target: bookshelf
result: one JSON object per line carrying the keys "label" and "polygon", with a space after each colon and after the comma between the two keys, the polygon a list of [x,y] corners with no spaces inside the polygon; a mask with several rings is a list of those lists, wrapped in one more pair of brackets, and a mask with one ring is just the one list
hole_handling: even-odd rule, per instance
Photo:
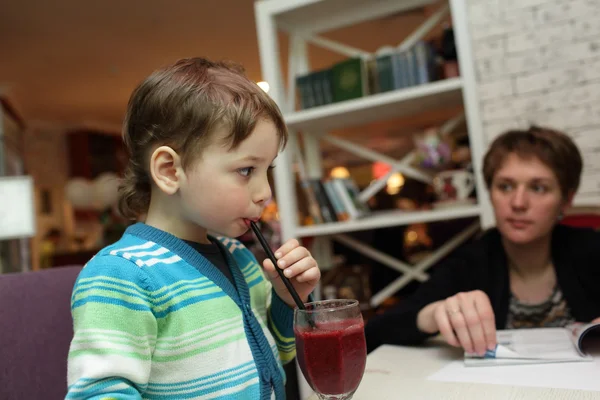
{"label": "bookshelf", "polygon": [[[493,219],[481,171],[481,164],[484,146],[468,27],[465,0],[263,0],[255,3],[255,10],[261,65],[263,77],[271,86],[270,94],[282,109],[291,139],[286,149],[279,155],[274,176],[283,240],[313,236],[317,245],[312,253],[322,265],[331,265],[330,241],[338,239],[348,232],[411,224],[474,217],[478,219],[478,225],[488,226]],[[378,160],[393,164],[396,169],[405,173],[407,159],[393,160],[386,156],[327,135],[328,131],[394,118],[408,117],[421,111],[435,109],[444,105],[459,105],[465,113],[447,124],[450,130],[462,118],[467,126],[478,200],[476,204],[440,209],[413,212],[397,210],[373,213],[360,219],[303,226],[299,224],[294,164],[301,158],[307,179],[322,178],[323,171],[319,140],[327,140],[374,161]],[[365,51],[321,37],[319,33],[369,20],[409,11],[433,4],[437,10],[397,47],[407,49],[416,44],[430,29],[440,22],[445,12],[451,15],[460,66],[460,77],[436,81],[301,110],[296,109],[296,77],[311,72],[308,60],[307,44],[311,43],[353,57],[365,57]],[[289,39],[287,82],[283,79],[278,31],[286,31]],[[394,282],[381,293],[375,295],[372,305],[377,306],[390,294],[407,284],[411,278],[410,274]],[[444,246],[431,255],[431,260],[439,259],[468,238],[462,231],[451,246]],[[361,246],[363,254],[384,259],[388,256],[371,247]],[[363,201],[372,192],[372,188],[367,188],[360,196]],[[427,269],[432,263],[422,265],[411,267]],[[388,267],[395,268],[396,262],[389,262]],[[380,180],[378,187],[382,188],[385,182]],[[390,38],[381,38],[383,44]],[[474,233],[472,225],[467,231]],[[303,141],[300,147],[300,135]]]}
{"label": "bookshelf", "polygon": [[289,129],[300,131],[319,131],[342,128],[360,124],[364,124],[378,120],[407,116],[420,110],[434,108],[448,104],[460,104],[462,100],[462,78],[451,78],[405,89],[375,94],[352,100],[316,107],[283,115]]}
{"label": "bookshelf", "polygon": [[257,14],[274,19],[277,24],[293,31],[317,33],[386,16],[391,14],[409,10],[435,3],[438,0],[281,0],[262,0],[256,7]]}
{"label": "bookshelf", "polygon": [[471,217],[476,217],[480,215],[480,209],[478,205],[471,205],[442,210],[412,211],[395,210],[375,211],[370,215],[358,219],[346,221],[326,223],[304,226],[300,226],[295,229],[295,237],[299,238],[306,237],[332,235],[341,233],[411,224],[419,222],[432,222],[447,219],[455,219]]}
{"label": "bookshelf", "polygon": [[[321,266],[332,265],[332,240],[337,241],[403,274],[373,296],[370,305],[377,306],[398,290],[414,280],[421,281],[428,279],[427,270],[477,231],[481,225],[490,225],[494,219],[481,172],[481,164],[484,148],[480,115],[465,0],[438,1],[434,0],[264,0],[255,2],[255,11],[262,76],[271,86],[269,93],[282,109],[290,134],[290,140],[286,149],[279,155],[274,172],[275,188],[278,202],[282,239],[314,237],[312,252]],[[338,144],[373,161],[380,160],[392,164],[394,169],[404,172],[411,170],[407,165],[410,157],[400,160],[391,160],[387,156],[327,135],[330,130],[362,125],[380,120],[407,117],[420,111],[449,104],[462,105],[465,115],[447,123],[443,128],[451,129],[461,117],[466,122],[478,197],[477,204],[451,208],[412,212],[397,210],[373,213],[360,219],[303,226],[299,224],[295,174],[299,164],[308,179],[323,178],[322,157],[319,145],[321,139]],[[308,59],[307,42],[339,52],[349,57],[364,57],[366,52],[343,43],[337,43],[318,35],[323,32],[428,6],[439,3],[451,15],[460,66],[460,77],[433,82],[297,111],[295,101],[296,77],[311,71]],[[416,223],[456,219],[475,216],[477,221],[451,239],[426,258],[413,265],[409,265],[347,235],[350,232]],[[442,18],[438,10],[398,46],[409,49]],[[287,32],[289,43],[287,75],[282,72],[279,38],[279,31]],[[361,193],[363,201],[375,189],[383,187],[385,177]],[[301,394],[304,399],[310,390],[299,372]],[[387,38],[382,38],[382,45],[386,44]],[[300,132],[303,142],[300,147]]]}

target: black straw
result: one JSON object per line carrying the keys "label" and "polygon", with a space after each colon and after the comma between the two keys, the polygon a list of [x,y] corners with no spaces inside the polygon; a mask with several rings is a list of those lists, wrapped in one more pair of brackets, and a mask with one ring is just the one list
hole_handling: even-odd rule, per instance
{"label": "black straw", "polygon": [[[274,255],[270,247],[262,233],[259,228],[254,221],[250,221],[250,224],[253,231],[267,255],[267,256],[272,262],[281,279],[284,283],[299,309],[306,310],[306,307],[288,278],[284,275],[282,270],[277,266],[277,260]],[[315,328],[316,326],[312,318],[308,317],[308,321],[311,327]]]}

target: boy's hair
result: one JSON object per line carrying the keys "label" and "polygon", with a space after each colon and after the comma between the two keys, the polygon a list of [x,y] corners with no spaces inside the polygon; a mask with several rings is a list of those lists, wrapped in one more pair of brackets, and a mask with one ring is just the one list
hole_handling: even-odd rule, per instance
{"label": "boy's hair", "polygon": [[287,142],[287,130],[278,106],[259,86],[247,78],[240,66],[222,62],[213,62],[203,58],[181,59],[174,64],[155,71],[135,88],[129,101],[123,128],[123,139],[129,155],[129,160],[120,189],[119,210],[127,218],[134,219],[147,211],[150,202],[151,178],[147,167],[152,149],[162,145],[170,146],[181,156],[184,169],[201,156],[202,150],[206,146],[217,129],[226,129],[229,133],[224,144],[234,149],[251,134],[257,122],[264,118],[274,123],[279,135],[281,148]]}
{"label": "boy's hair", "polygon": [[505,132],[494,140],[484,158],[483,167],[483,174],[487,189],[491,187],[494,176],[503,164],[507,156],[513,153],[524,158],[535,157],[551,169],[557,178],[562,195],[565,199],[576,192],[579,186],[583,165],[581,154],[577,146],[565,133],[551,129],[532,125],[528,130],[513,130]]}

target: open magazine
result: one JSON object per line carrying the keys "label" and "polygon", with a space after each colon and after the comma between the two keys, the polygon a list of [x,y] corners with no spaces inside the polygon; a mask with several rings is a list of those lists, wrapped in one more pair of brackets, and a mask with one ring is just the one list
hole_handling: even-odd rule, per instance
{"label": "open magazine", "polygon": [[584,352],[584,338],[586,343],[594,338],[600,339],[600,323],[592,324],[575,323],[563,328],[544,328],[505,330],[497,330],[497,345],[495,350],[489,351],[483,356],[475,354],[465,353],[465,366],[515,365],[520,364],[565,362],[582,361],[592,361],[592,357]]}

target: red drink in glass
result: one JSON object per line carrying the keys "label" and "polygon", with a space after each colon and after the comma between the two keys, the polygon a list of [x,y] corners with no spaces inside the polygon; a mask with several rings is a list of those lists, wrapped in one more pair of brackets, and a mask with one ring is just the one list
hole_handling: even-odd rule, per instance
{"label": "red drink in glass", "polygon": [[[295,322],[294,326],[298,361],[305,378],[321,399],[329,399],[346,400],[351,399],[361,380],[364,372],[366,361],[366,346],[364,332],[364,325],[357,300],[329,300],[321,302],[308,303],[306,311],[296,310]],[[315,323],[316,327],[311,326],[308,322],[308,318],[312,318]]]}

